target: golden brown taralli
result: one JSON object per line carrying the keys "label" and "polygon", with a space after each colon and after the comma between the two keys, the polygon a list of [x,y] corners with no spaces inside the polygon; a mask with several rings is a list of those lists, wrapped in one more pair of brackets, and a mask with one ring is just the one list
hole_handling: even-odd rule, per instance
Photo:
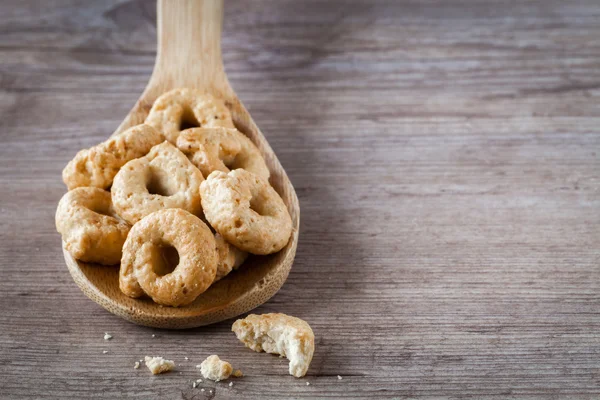
{"label": "golden brown taralli", "polygon": [[201,200],[205,216],[213,228],[229,242],[239,249],[255,254],[263,255],[276,252],[283,248],[289,240],[292,229],[292,222],[288,211],[280,196],[266,181],[251,173],[242,169],[237,169],[227,174],[221,171],[214,171],[201,185]]}
{"label": "golden brown taralli", "polygon": [[131,227],[117,215],[112,206],[110,193],[98,188],[90,187],[81,187],[68,192],[62,197],[57,208],[55,219],[57,232],[61,233],[67,251],[75,258],[85,262],[93,262],[108,265],[119,264],[122,248]]}
{"label": "golden brown taralli", "polygon": [[[217,255],[214,237],[209,228],[197,217],[181,209],[166,209],[150,214],[134,225],[124,245],[120,271],[119,285],[122,292],[131,297],[140,297],[145,293],[160,305],[181,306],[192,302],[211,285],[215,278],[217,266]],[[178,252],[179,262],[173,271],[169,273],[169,266],[164,259],[164,250],[171,247]]]}
{"label": "golden brown taralli", "polygon": [[191,127],[217,127],[234,128],[231,113],[222,100],[211,94],[198,90],[186,88],[180,88],[169,91],[163,94],[155,101],[145,122],[150,125],[163,132],[167,140],[174,144],[176,143],[179,133],[188,126]]}
{"label": "golden brown taralli", "polygon": [[173,208],[180,208],[198,216],[201,212],[201,204],[199,190],[199,185],[204,179],[201,172],[174,146],[168,142],[164,142],[152,148],[146,156],[129,162],[121,169],[115,178],[111,191],[114,205],[119,215],[132,224],[151,213],[162,209]]}
{"label": "golden brown taralli", "polygon": [[154,146],[165,140],[163,135],[151,126],[142,124],[133,127],[93,147],[79,151],[63,170],[63,180],[69,190],[79,187],[91,186],[106,189],[110,187],[119,169],[129,161],[144,156]]}
{"label": "golden brown taralli", "polygon": [[270,173],[260,152],[250,139],[236,129],[222,128],[193,128],[182,131],[177,140],[177,146],[202,172],[205,177],[216,170],[226,172],[239,168],[244,169],[268,180]]}
{"label": "golden brown taralli", "polygon": [[215,278],[215,282],[221,279],[227,275],[233,270],[241,266],[248,256],[248,253],[238,249],[234,246],[226,241],[218,232],[215,236],[216,248],[218,255],[218,261],[217,270]]}

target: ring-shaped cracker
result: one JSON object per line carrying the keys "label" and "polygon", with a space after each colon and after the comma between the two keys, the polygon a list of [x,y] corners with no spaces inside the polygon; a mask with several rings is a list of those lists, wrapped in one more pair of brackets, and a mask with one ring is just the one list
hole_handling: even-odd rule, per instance
{"label": "ring-shaped cracker", "polygon": [[[214,236],[208,227],[197,217],[181,209],[168,209],[155,212],[145,217],[132,228],[123,248],[119,283],[121,291],[128,296],[136,298],[146,294],[159,304],[177,307],[191,303],[212,284],[215,277],[217,266],[217,254]],[[156,272],[165,269],[162,251],[164,247],[175,247],[179,256],[179,262],[172,272],[162,275]]]}
{"label": "ring-shaped cracker", "polygon": [[129,162],[123,167],[115,177],[111,191],[114,206],[120,216],[132,224],[155,211],[168,208],[180,208],[196,215],[201,213],[199,186],[204,179],[201,172],[188,160],[186,156],[170,143],[166,141],[159,145],[154,146],[146,156]]}
{"label": "ring-shaped cracker", "polygon": [[91,186],[106,189],[110,187],[115,176],[121,167],[129,161],[144,156],[154,146],[163,142],[166,138],[158,131],[149,125],[141,124],[133,127],[93,147],[79,151],[76,155],[67,165],[62,172],[63,180],[69,190],[79,187]]}
{"label": "ring-shaped cracker", "polygon": [[122,248],[130,229],[129,225],[118,217],[113,208],[110,193],[101,189],[92,187],[80,187],[66,193],[61,199],[57,208],[55,219],[57,232],[61,233],[67,251],[75,258],[82,261],[110,265],[118,264],[121,258]]}
{"label": "ring-shaped cracker", "polygon": [[280,196],[266,181],[243,169],[239,169],[226,173],[218,170],[210,174],[200,187],[202,204],[205,217],[214,229],[230,243],[239,249],[250,253],[262,255],[276,252],[280,250],[288,243],[292,229],[292,221],[286,206]]}
{"label": "ring-shaped cracker", "polygon": [[234,128],[231,113],[222,100],[212,95],[202,91],[186,88],[172,90],[161,95],[154,103],[145,122],[163,132],[167,140],[175,144],[178,136],[181,131],[189,127],[219,127]]}
{"label": "ring-shaped cracker", "polygon": [[241,266],[248,256],[248,253],[238,249],[234,246],[226,241],[218,232],[215,236],[216,248],[218,256],[217,271],[216,270],[215,282],[223,278],[231,272]]}
{"label": "ring-shaped cracker", "polygon": [[219,127],[217,128],[193,128],[182,131],[177,140],[177,146],[202,172],[205,177],[216,170],[226,172],[240,168],[251,172],[266,180],[269,180],[270,172],[259,150],[250,139],[236,129]]}

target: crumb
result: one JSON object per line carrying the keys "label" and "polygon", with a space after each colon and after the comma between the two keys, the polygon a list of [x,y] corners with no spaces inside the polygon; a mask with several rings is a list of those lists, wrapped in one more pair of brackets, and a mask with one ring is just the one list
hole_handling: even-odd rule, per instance
{"label": "crumb", "polygon": [[202,379],[197,379],[196,382],[198,383],[202,383],[203,382]]}
{"label": "crumb", "polygon": [[193,382],[192,385],[193,388],[196,388],[197,387],[197,383],[195,382]]}
{"label": "crumb", "polygon": [[108,333],[105,333],[104,336],[104,340],[109,340],[113,338],[113,336]]}
{"label": "crumb", "polygon": [[310,382],[306,382],[306,385],[309,386],[310,386]]}
{"label": "crumb", "polygon": [[194,367],[198,368],[201,368],[201,364],[199,364]]}
{"label": "crumb", "polygon": [[231,388],[233,386],[233,382],[230,382],[229,385]]}
{"label": "crumb", "polygon": [[152,334],[152,337],[155,338],[157,336],[154,334]]}
{"label": "crumb", "polygon": [[213,390],[209,390],[209,393],[212,394],[213,392]]}
{"label": "crumb", "polygon": [[184,357],[185,360],[189,360],[189,358],[188,357]]}
{"label": "crumb", "polygon": [[134,369],[139,369],[140,367],[140,362],[136,361],[134,364]]}
{"label": "crumb", "polygon": [[104,351],[101,353],[106,354],[109,352],[107,350],[102,350]]}
{"label": "crumb", "polygon": [[204,392],[206,390],[203,388],[202,387],[201,392]]}
{"label": "crumb", "polygon": [[202,362],[201,366],[201,372],[204,378],[216,381],[216,382],[227,379],[232,375],[233,369],[230,363],[226,361],[220,359],[217,355],[212,355]]}
{"label": "crumb", "polygon": [[170,360],[166,360],[161,357],[152,357],[146,356],[145,361],[146,365],[150,371],[154,374],[159,374],[165,372],[171,371],[175,366],[174,362]]}
{"label": "crumb", "polygon": [[238,369],[236,370],[231,374],[235,377],[241,377],[243,376],[243,372],[240,370]]}
{"label": "crumb", "polygon": [[143,360],[141,359],[139,360],[140,364],[143,363]]}
{"label": "crumb", "polygon": [[343,379],[342,376],[338,375],[337,376],[338,380],[342,380]]}

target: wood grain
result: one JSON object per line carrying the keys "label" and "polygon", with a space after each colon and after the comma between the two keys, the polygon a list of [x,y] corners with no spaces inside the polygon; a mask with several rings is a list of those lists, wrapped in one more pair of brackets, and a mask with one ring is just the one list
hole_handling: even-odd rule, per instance
{"label": "wood grain", "polygon": [[[243,349],[230,331],[231,321],[188,331],[153,330],[124,322],[87,299],[72,281],[64,265],[52,214],[64,189],[59,172],[78,149],[101,141],[116,128],[144,88],[153,67],[155,47],[155,4],[151,1],[7,1],[0,2],[0,351],[0,398],[161,398],[178,399],[229,398],[358,398],[597,399],[600,395],[600,107],[600,4],[596,1],[318,1],[227,1],[222,47],[226,71],[233,86],[274,149],[298,193],[303,213],[296,261],[284,288],[256,312],[285,312],[308,320],[317,335],[317,350],[306,380],[286,376],[287,361]],[[203,383],[205,392],[192,388],[191,381],[200,377],[193,366],[214,352],[247,373],[233,385]],[[180,372],[154,377],[146,370],[133,370],[133,363],[146,355],[160,355],[176,360]],[[110,332],[115,338],[105,343],[103,333]]]}

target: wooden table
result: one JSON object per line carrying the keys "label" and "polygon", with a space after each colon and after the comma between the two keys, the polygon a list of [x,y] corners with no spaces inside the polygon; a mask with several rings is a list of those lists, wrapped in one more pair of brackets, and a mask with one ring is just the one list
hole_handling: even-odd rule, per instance
{"label": "wooden table", "polygon": [[[151,1],[6,1],[0,3],[0,396],[4,399],[165,398],[169,399],[388,398],[598,399],[600,388],[600,1],[302,1],[227,1],[223,47],[226,68],[233,85],[274,148],[296,188],[302,207],[300,242],[294,267],[281,292],[255,312],[284,312],[306,319],[316,331],[317,349],[307,377],[299,380],[287,375],[287,360],[246,350],[230,331],[232,321],[186,331],[162,331],[132,325],[106,312],[82,294],[71,279],[64,264],[53,218],[56,204],[65,191],[59,174],[78,149],[103,141],[124,117],[148,81],[155,54],[155,4]],[[195,365],[214,352],[245,371],[245,378],[193,388],[191,381],[200,377]],[[134,371],[133,363],[146,355],[161,355],[177,361],[177,372],[154,377],[144,368]],[[102,339],[106,331],[114,336],[109,342]]]}

